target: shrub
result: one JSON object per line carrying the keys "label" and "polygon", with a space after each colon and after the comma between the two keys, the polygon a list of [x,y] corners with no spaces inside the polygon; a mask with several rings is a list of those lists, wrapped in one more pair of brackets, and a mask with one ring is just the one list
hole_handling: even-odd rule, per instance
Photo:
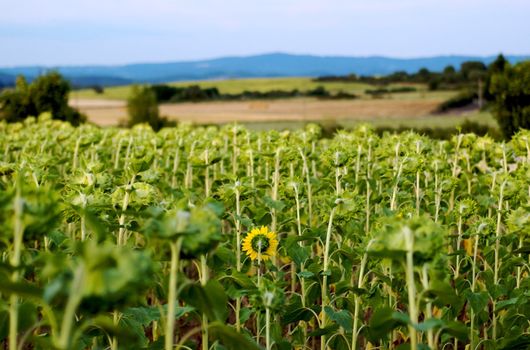
{"label": "shrub", "polygon": [[71,90],[70,84],[58,72],[51,72],[37,78],[29,85],[23,76],[18,77],[15,88],[3,91],[0,97],[0,105],[1,117],[8,122],[16,122],[21,121],[30,116],[36,116],[46,112],[50,112],[53,118],[69,122],[73,125],[78,125],[86,120],[86,117],[77,110],[68,105],[68,97]]}
{"label": "shrub", "polygon": [[521,128],[530,129],[530,61],[526,61],[518,64],[512,67],[508,66],[504,71],[493,74],[491,79],[490,92],[494,99],[493,106],[494,114],[505,137],[509,138]]}
{"label": "shrub", "polygon": [[131,126],[142,123],[147,123],[155,130],[161,129],[165,121],[159,116],[159,111],[156,96],[152,89],[148,87],[133,86],[132,90],[127,102],[127,108],[129,116],[128,125]]}
{"label": "shrub", "polygon": [[466,90],[461,92],[455,96],[440,104],[436,110],[436,112],[442,113],[455,108],[459,108],[468,106],[473,104],[477,97],[477,93],[473,91]]}

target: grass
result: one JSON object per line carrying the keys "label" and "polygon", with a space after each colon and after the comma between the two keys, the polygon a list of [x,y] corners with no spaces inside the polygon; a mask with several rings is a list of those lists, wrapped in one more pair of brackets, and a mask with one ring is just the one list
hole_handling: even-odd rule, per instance
{"label": "grass", "polygon": [[[467,115],[451,115],[435,116],[433,115],[422,118],[401,118],[397,123],[395,118],[387,119],[380,118],[349,120],[338,120],[328,119],[320,122],[323,126],[334,124],[349,129],[361,124],[370,124],[376,127],[391,127],[395,128],[402,127],[407,127],[413,129],[425,128],[427,127],[436,128],[440,127],[443,128],[456,127],[461,124],[466,120],[476,122],[487,125],[494,128],[498,127],[497,123],[490,112],[477,112]],[[293,130],[302,128],[309,122],[301,121],[285,121],[283,122],[242,122],[238,124],[244,125],[248,128],[254,130],[268,130],[272,129],[281,130]]]}
{"label": "grass", "polygon": [[[168,85],[175,86],[181,86],[198,85],[203,88],[217,87],[221,93],[240,93],[246,90],[255,91],[286,90],[290,90],[297,89],[301,91],[306,91],[321,86],[334,93],[340,91],[365,96],[364,91],[368,89],[375,89],[373,85],[362,83],[334,82],[313,82],[312,78],[304,77],[295,77],[293,78],[264,78],[242,79],[213,80],[201,81],[188,81],[168,83]],[[130,92],[132,86],[128,86],[112,87],[106,88],[102,94],[97,94],[91,89],[85,89],[72,92],[73,96],[77,98],[104,99],[112,99],[125,100]],[[393,98],[415,99],[418,98],[439,98],[442,94],[444,98],[452,92],[432,92],[426,91],[426,87],[422,85],[416,85],[419,91],[410,93],[398,93],[392,94]],[[405,85],[410,86],[410,84],[391,84],[390,87],[397,87]]]}

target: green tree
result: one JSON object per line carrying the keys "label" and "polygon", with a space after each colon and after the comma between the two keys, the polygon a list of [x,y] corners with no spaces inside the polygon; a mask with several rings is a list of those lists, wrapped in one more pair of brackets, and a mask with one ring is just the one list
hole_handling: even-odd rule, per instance
{"label": "green tree", "polygon": [[491,88],[491,79],[494,74],[501,73],[509,66],[509,63],[502,54],[499,54],[495,60],[488,66],[488,73],[486,78],[484,82],[484,96],[487,101],[492,101],[494,98],[490,92]]}
{"label": "green tree", "polygon": [[150,87],[133,86],[132,90],[127,102],[127,108],[129,116],[128,124],[131,126],[142,123],[147,123],[155,130],[160,129],[163,125],[163,120],[159,115],[158,103],[154,92]]}
{"label": "green tree", "polygon": [[488,70],[491,74],[496,73],[503,72],[505,68],[510,64],[502,54],[499,54],[495,60],[488,66]]}
{"label": "green tree", "polygon": [[37,116],[45,112],[50,112],[53,118],[69,122],[74,125],[78,125],[86,120],[85,116],[75,109],[68,105],[68,98],[71,88],[69,83],[58,72],[51,72],[37,78],[30,85],[23,76],[18,76],[15,88],[3,91],[0,95],[0,114],[1,118],[9,122],[16,122],[21,121],[30,116]]}
{"label": "green tree", "polygon": [[471,75],[476,75],[480,73],[484,73],[488,70],[486,66],[483,62],[479,61],[466,61],[461,64],[461,66],[460,71],[465,81],[466,80],[473,80]]}
{"label": "green tree", "polygon": [[521,128],[530,129],[530,61],[525,61],[514,66],[506,65],[504,71],[493,74],[491,78],[490,93],[494,97],[493,108],[496,118],[505,137],[509,138],[517,132]]}

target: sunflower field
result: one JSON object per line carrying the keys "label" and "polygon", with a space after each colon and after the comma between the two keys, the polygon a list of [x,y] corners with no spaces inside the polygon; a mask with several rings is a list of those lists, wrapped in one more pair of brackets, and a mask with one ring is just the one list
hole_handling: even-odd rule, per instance
{"label": "sunflower field", "polygon": [[441,349],[529,349],[530,345],[530,132],[522,131],[509,142],[500,143],[470,134],[461,134],[448,141],[437,141],[412,133],[377,136],[368,125],[324,139],[315,124],[295,131],[251,131],[241,126],[200,127],[183,124],[154,133],[147,125],[126,129],[85,126],[76,127],[44,117],[15,124],[0,123],[0,349],[234,349]]}

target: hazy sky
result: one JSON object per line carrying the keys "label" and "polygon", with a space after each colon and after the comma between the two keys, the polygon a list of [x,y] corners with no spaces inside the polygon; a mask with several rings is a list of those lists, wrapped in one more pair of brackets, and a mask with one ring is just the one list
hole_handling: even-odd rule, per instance
{"label": "hazy sky", "polygon": [[455,54],[489,55],[501,52],[511,54],[530,54],[530,0],[274,0],[0,0],[0,66],[39,64],[49,65],[70,64],[115,64],[139,62],[155,62],[209,58],[230,55],[245,55],[272,52],[302,53],[322,55],[353,55],[358,56],[377,55],[408,57]]}

